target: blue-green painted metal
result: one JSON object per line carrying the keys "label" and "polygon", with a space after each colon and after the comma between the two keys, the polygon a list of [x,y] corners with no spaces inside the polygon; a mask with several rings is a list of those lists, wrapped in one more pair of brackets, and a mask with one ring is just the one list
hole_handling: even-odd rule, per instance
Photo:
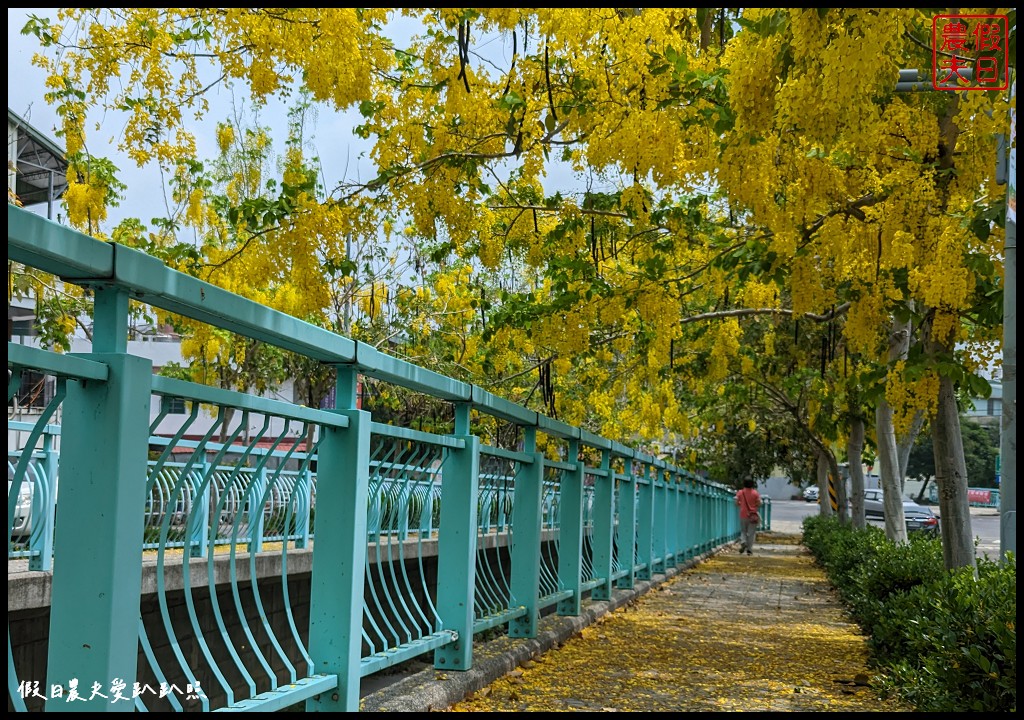
{"label": "blue-green painted metal", "polygon": [[538,429],[547,435],[560,438],[567,440],[579,440],[580,436],[580,428],[566,424],[566,423],[538,414]]}
{"label": "blue-green painted metal", "polygon": [[112,273],[113,263],[113,245],[94,239],[28,211],[8,204],[8,259],[57,275],[69,281],[79,278],[109,277]]}
{"label": "blue-green painted metal", "polygon": [[672,515],[672,523],[669,527],[669,543],[668,552],[665,562],[670,567],[676,567],[683,563],[683,539],[679,524],[679,519],[682,515],[684,505],[682,479],[677,473],[671,473],[669,511]]}
{"label": "blue-green painted metal", "polygon": [[510,606],[526,608],[526,613],[509,623],[509,636],[531,638],[536,636],[539,617],[538,592],[540,585],[543,522],[542,513],[542,500],[544,472],[544,454],[534,452],[530,462],[520,462],[515,479],[515,492],[512,523],[515,529],[510,558],[512,573],[510,587]]}
{"label": "blue-green painted metal", "polygon": [[276,400],[224,390],[212,387],[160,376],[153,376],[153,392],[162,395],[187,398],[198,402],[231,407],[235,409],[261,413],[291,419],[343,428],[348,426],[348,418],[338,413],[310,408]]}
{"label": "blue-green painted metal", "polygon": [[217,710],[221,712],[275,712],[284,710],[309,698],[334,691],[337,687],[337,676],[331,675],[317,675],[301,679],[270,691],[264,692]]}
{"label": "blue-green painted metal", "polygon": [[[69,381],[63,412],[62,456],[63,463],[57,508],[54,550],[59,566],[53,577],[47,673],[47,686],[66,686],[77,678],[84,690],[96,682],[106,687],[115,678],[135,678],[139,643],[135,631],[141,583],[142,513],[148,432],[150,388],[153,368],[149,360],[120,354],[97,354],[96,359],[110,367],[108,381]],[[129,703],[113,703],[99,699],[69,704],[67,709],[90,712],[133,709]]]}
{"label": "blue-green painted metal", "polygon": [[[27,557],[33,569],[54,569],[53,633],[49,643],[50,681],[84,668],[137,681],[204,688],[192,697],[142,698],[97,709],[275,711],[304,702],[309,710],[357,710],[360,679],[431,652],[435,666],[452,672],[471,668],[473,635],[504,626],[512,636],[533,636],[544,608],[578,616],[585,598],[608,599],[614,586],[628,587],[734,538],[738,529],[731,491],[617,441],[558,421],[487,392],[255,303],[175,271],[137,250],[99,241],[9,206],[9,258],[93,290],[96,301],[93,353],[69,357],[9,342],[9,399],[18,392],[23,370],[47,374],[69,393],[64,402],[59,391],[48,413],[63,412],[62,428],[45,417],[23,424],[28,443],[9,452],[9,557]],[[147,362],[126,355],[129,299],[180,314],[334,367],[337,373],[334,412],[152,375]],[[357,407],[364,375],[453,404],[454,432],[444,436],[377,422]],[[472,424],[483,415],[521,429],[522,446],[484,446]],[[31,508],[32,534],[28,543],[12,543],[23,478],[35,489]],[[305,600],[292,590],[293,571],[312,566],[309,625],[303,628],[293,607]],[[14,710],[30,710],[25,696],[8,629],[9,693]],[[64,476],[58,496],[55,438],[61,437],[59,473]],[[546,456],[535,451],[536,433],[547,435]],[[139,586],[155,612],[141,613]]]}
{"label": "blue-green painted metal", "polygon": [[[472,666],[472,655],[476,574],[478,499],[480,463],[480,441],[476,436],[465,435],[459,438],[466,444],[463,448],[453,450],[445,464],[442,476],[441,523],[438,540],[438,576],[445,579],[437,586],[437,610],[445,630],[454,632],[454,640],[434,652],[434,667],[449,670],[466,670]],[[456,413],[456,434],[469,421],[468,408],[464,407]]]}
{"label": "blue-green painted metal", "polygon": [[458,381],[387,355],[366,344],[358,343],[354,360],[363,374],[398,384],[404,387],[451,401],[470,401],[473,389],[470,384]]}
{"label": "blue-green painted metal", "polygon": [[636,486],[632,472],[632,462],[626,462],[626,469],[631,471],[618,475],[616,505],[618,509],[616,532],[617,564],[621,575],[616,578],[616,587],[628,589],[634,587],[636,567],[636,533],[637,527]]}
{"label": "blue-green painted metal", "polygon": [[514,423],[524,427],[536,427],[538,423],[538,413],[508,400],[494,395],[477,386],[472,386],[472,400],[473,406],[484,411],[491,416]]}
{"label": "blue-green painted metal", "polygon": [[507,456],[510,451],[481,444],[477,496],[477,531],[473,610],[475,631],[481,622],[496,617],[509,618],[513,609],[511,588],[512,566],[507,554],[508,546],[515,544],[515,527],[512,521],[515,504],[517,468],[521,463]]}
{"label": "blue-green painted metal", "polygon": [[319,448],[317,497],[319,512],[326,513],[330,522],[317,523],[310,595],[309,652],[316,673],[338,676],[338,692],[322,694],[306,702],[306,711],[336,711],[349,712],[358,711],[365,570],[369,456],[371,421],[368,413],[357,410],[338,411],[349,419],[348,429],[326,428]]}
{"label": "blue-green painted metal", "polygon": [[[638,567],[636,578],[642,580],[649,580],[653,577],[654,511],[654,492],[655,470],[648,459],[641,466],[641,471],[637,479],[637,515],[636,519],[637,535],[637,557]],[[680,517],[679,522],[685,522],[684,518]]]}
{"label": "blue-green painted metal", "polygon": [[584,463],[580,457],[580,442],[574,439],[568,442],[568,458],[574,469],[563,471],[561,479],[561,493],[559,507],[559,542],[558,573],[562,587],[570,593],[569,597],[559,602],[557,608],[558,615],[576,616],[580,614],[582,593],[581,588],[584,527]]}
{"label": "blue-green painted metal", "polygon": [[30,369],[40,373],[83,379],[105,381],[108,376],[108,369],[104,364],[73,355],[63,355],[8,341],[8,360],[9,368]]}
{"label": "blue-green painted metal", "polygon": [[[607,600],[611,598],[614,567],[613,551],[615,530],[614,523],[615,505],[614,478],[610,469],[611,459],[611,449],[602,449],[601,454],[601,462],[599,470],[593,473],[596,478],[594,488],[592,516],[593,523],[592,534],[592,553],[593,578],[601,582],[593,588],[592,597],[596,600]],[[610,441],[605,440],[601,445],[610,447]]]}

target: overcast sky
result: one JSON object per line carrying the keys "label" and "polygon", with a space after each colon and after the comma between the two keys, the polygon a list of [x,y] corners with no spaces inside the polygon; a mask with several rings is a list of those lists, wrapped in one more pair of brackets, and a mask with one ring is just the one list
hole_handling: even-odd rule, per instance
{"label": "overcast sky", "polygon": [[[45,74],[31,63],[32,55],[40,50],[35,37],[22,35],[21,31],[30,15],[54,17],[55,9],[37,8],[26,9],[8,8],[8,107],[39,131],[63,147],[63,140],[56,136],[58,117],[54,109],[43,99]],[[139,167],[116,148],[117,138],[123,128],[124,118],[114,113],[105,117],[100,132],[89,124],[89,149],[92,154],[110,158],[119,169],[119,177],[128,187],[120,207],[111,209],[108,229],[126,217],[138,217],[148,226],[153,216],[167,216],[163,204],[163,181],[156,166]],[[324,177],[328,190],[342,178],[367,180],[374,176],[372,162],[358,156],[369,148],[368,144],[352,135],[352,129],[360,120],[357,112],[340,113],[320,107],[314,134],[314,144],[324,166]],[[232,106],[230,96],[225,92],[210,98],[209,127],[229,117]],[[259,124],[283,130],[287,125],[287,107],[270,103],[259,117]],[[189,128],[195,134],[200,158],[211,158],[216,152],[214,133],[197,124]],[[279,149],[283,148],[284,134],[276,131],[274,139]]]}

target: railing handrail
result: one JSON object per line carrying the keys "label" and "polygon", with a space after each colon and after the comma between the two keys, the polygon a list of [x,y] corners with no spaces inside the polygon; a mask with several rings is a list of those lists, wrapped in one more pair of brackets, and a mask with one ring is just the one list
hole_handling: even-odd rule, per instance
{"label": "railing handrail", "polygon": [[[24,370],[56,376],[56,390],[28,430],[27,448],[42,440],[45,452],[9,460],[9,537],[30,535],[27,552],[31,569],[51,568],[47,688],[78,673],[136,680],[141,662],[162,683],[171,678],[197,687],[200,676],[219,696],[201,695],[189,709],[277,709],[305,701],[309,710],[357,710],[360,677],[432,651],[436,668],[470,670],[474,634],[504,624],[515,637],[535,637],[541,610],[557,603],[559,613],[579,616],[584,595],[595,601],[736,538],[739,526],[731,489],[625,444],[545,416],[474,385],[423,368],[186,275],[137,250],[96,240],[9,204],[9,258],[95,292],[93,352],[68,356],[9,343],[9,399],[17,393]],[[131,354],[127,343],[130,301],[134,300],[290,351],[337,369],[336,408],[322,409],[154,375],[151,359]],[[361,374],[453,404],[455,431],[442,435],[374,422],[370,412],[354,408],[356,379]],[[487,446],[473,431],[472,410],[511,423],[522,433],[515,448]],[[289,596],[296,563],[308,577],[308,621],[301,628]],[[24,677],[9,645],[8,693],[16,710],[27,710]],[[538,451],[537,432],[561,441],[556,459]],[[151,706],[136,698],[137,709],[187,709],[173,695]],[[144,621],[138,588],[146,586],[155,596],[149,623]],[[136,634],[122,630],[136,607],[139,612]],[[266,599],[268,578],[276,578],[275,600]],[[200,417],[202,408],[215,408],[216,418]]]}

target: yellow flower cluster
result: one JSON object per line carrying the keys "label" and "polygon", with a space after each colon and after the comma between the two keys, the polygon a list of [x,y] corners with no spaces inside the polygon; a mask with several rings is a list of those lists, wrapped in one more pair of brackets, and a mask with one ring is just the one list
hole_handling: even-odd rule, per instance
{"label": "yellow flower cluster", "polygon": [[929,370],[917,379],[911,380],[906,377],[905,361],[898,361],[890,371],[886,379],[885,396],[893,411],[893,425],[898,435],[906,433],[909,429],[917,411],[923,411],[929,419],[934,416],[937,409],[940,379],[936,372]]}
{"label": "yellow flower cluster", "polygon": [[107,215],[107,187],[77,182],[73,173],[68,173],[68,184],[63,197],[67,208],[69,222],[78,229],[87,230],[106,219]]}
{"label": "yellow flower cluster", "polygon": [[714,344],[711,351],[708,379],[712,381],[721,380],[728,375],[730,362],[737,354],[740,348],[740,340],[743,333],[737,318],[727,318],[720,323],[716,331]]}

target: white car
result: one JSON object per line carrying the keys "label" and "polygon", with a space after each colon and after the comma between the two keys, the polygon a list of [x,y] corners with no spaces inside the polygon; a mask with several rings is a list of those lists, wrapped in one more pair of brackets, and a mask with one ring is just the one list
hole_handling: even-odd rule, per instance
{"label": "white car", "polygon": [[[11,529],[11,538],[26,538],[31,532],[31,520],[33,496],[33,487],[30,481],[22,481],[16,503]],[[12,482],[9,478],[8,492],[10,496]]]}
{"label": "white car", "polygon": [[[936,537],[940,531],[940,524],[939,519],[929,507],[920,505],[911,498],[903,497],[903,507],[907,532],[923,532]],[[864,502],[865,518],[869,520],[884,521],[884,508],[883,491],[878,488],[867,488],[865,492]]]}
{"label": "white car", "polygon": [[802,496],[806,502],[817,502],[819,499],[819,489],[817,485],[810,485],[802,491]]}

